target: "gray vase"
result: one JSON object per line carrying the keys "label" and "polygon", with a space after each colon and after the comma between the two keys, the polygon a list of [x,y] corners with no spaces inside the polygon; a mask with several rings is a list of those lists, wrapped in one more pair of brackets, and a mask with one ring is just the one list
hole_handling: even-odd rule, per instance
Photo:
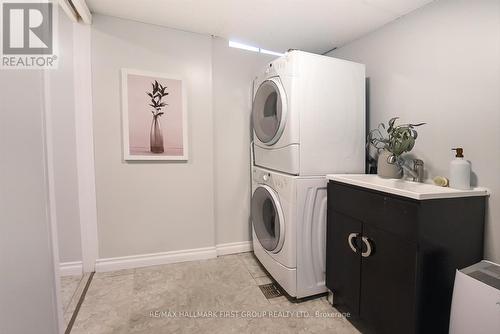
{"label": "gray vase", "polygon": [[153,116],[150,133],[150,151],[153,153],[164,153],[164,149],[163,138],[159,116]]}
{"label": "gray vase", "polygon": [[378,158],[377,169],[377,173],[380,177],[385,178],[392,178],[397,179],[402,178],[403,174],[402,168],[396,164],[391,164],[387,161],[390,156],[392,156],[392,153],[386,150],[382,150],[379,154]]}

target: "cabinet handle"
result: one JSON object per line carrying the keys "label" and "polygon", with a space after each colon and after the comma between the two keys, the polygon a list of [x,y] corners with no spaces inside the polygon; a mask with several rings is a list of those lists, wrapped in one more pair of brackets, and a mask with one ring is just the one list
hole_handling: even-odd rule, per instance
{"label": "cabinet handle", "polygon": [[357,252],[357,248],[353,245],[352,241],[353,239],[358,237],[360,235],[357,233],[353,233],[349,234],[349,235],[347,240],[349,245],[352,250],[352,251],[356,253]]}
{"label": "cabinet handle", "polygon": [[372,241],[366,237],[363,236],[362,239],[363,242],[366,246],[366,251],[361,253],[362,256],[364,257],[368,257],[372,255],[373,249],[372,245]]}

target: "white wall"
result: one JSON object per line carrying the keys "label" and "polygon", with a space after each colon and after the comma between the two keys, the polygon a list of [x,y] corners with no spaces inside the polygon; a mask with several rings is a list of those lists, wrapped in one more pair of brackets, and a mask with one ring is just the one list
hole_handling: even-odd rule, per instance
{"label": "white wall", "polygon": [[[104,16],[96,14],[92,28],[92,57],[95,151],[99,244],[99,257],[104,258],[198,248],[251,240],[249,217],[250,187],[250,166],[249,155],[252,82],[254,74],[275,57],[227,47],[227,40]],[[187,79],[190,159],[187,163],[171,162],[122,162],[120,99],[120,71],[122,67],[177,74]]]}
{"label": "white wall", "polygon": [[[103,258],[206,247],[215,245],[213,169],[213,134],[211,37],[205,36],[95,14],[92,27],[92,55],[94,134],[99,246],[99,257]],[[189,144],[189,162],[123,162],[122,157],[120,71],[123,67],[174,74],[185,78],[187,93]]]}
{"label": "white wall", "polygon": [[500,94],[500,2],[496,0],[441,0],[433,3],[371,34],[334,51],[329,55],[366,64],[369,81],[369,115],[371,128],[393,116],[400,116],[403,121],[429,123],[419,129],[419,137],[412,153],[423,160],[430,178],[439,175],[447,176],[449,163],[453,156],[450,148],[463,145],[465,152],[465,157],[471,161],[476,184],[487,187],[491,190],[485,230],[485,257],[500,263]]}
{"label": "white wall", "polygon": [[82,261],[78,195],[78,182],[76,152],[75,122],[73,72],[73,24],[63,11],[59,9],[58,27],[59,61],[57,69],[47,71],[50,79],[51,107],[52,149],[53,153],[54,179],[56,207],[56,215],[58,230],[58,239],[60,262]]}
{"label": "white wall", "polygon": [[44,90],[41,70],[0,70],[0,199],[0,266],[1,270],[0,281],[0,333],[17,334],[33,333],[46,334],[58,333],[58,327],[56,299],[56,286],[48,209],[48,195],[44,127]]}
{"label": "white wall", "polygon": [[267,55],[228,47],[228,41],[221,38],[213,38],[213,92],[214,114],[214,154],[216,243],[220,244],[247,241],[251,240],[250,207],[251,192],[250,171],[250,126],[252,99],[252,82],[254,77],[266,64],[276,57]]}

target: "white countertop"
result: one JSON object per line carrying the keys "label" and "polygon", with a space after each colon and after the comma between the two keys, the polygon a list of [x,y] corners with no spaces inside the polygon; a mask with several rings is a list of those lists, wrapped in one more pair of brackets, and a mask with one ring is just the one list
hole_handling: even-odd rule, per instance
{"label": "white countertop", "polygon": [[325,177],[330,180],[388,193],[419,200],[466,197],[479,196],[488,196],[488,191],[484,188],[474,188],[470,190],[462,190],[437,186],[431,183],[420,183],[408,181],[400,179],[385,179],[373,174],[330,174]]}

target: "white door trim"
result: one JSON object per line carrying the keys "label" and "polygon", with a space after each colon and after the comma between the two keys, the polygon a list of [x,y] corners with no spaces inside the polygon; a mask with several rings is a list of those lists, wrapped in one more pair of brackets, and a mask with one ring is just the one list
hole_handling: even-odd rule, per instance
{"label": "white door trim", "polygon": [[91,26],[79,23],[73,23],[73,29],[74,79],[75,111],[76,151],[78,177],[78,183],[80,218],[83,272],[91,272],[95,270],[95,263],[98,257],[97,214],[94,157],[93,127],[92,110],[92,83],[91,60]]}
{"label": "white door trim", "polygon": [[60,334],[64,332],[64,321],[61,290],[60,280],[58,234],[56,214],[55,184],[54,165],[54,146],[53,141],[51,93],[50,76],[49,69],[42,70],[43,100],[43,115],[45,160],[46,169],[48,206],[47,211],[47,216],[49,220],[50,232],[49,238],[52,249],[54,277],[55,300],[57,311],[58,330]]}

